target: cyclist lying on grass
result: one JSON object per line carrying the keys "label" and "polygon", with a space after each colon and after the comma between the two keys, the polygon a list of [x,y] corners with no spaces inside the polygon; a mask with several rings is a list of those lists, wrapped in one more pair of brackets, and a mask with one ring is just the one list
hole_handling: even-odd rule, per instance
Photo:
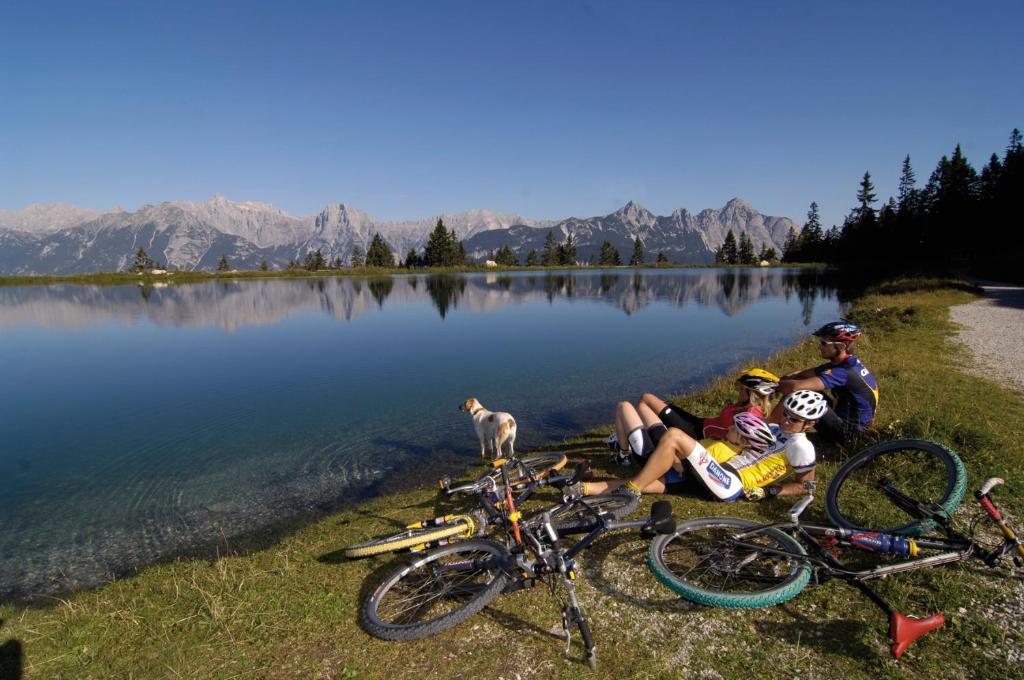
{"label": "cyclist lying on grass", "polygon": [[[751,500],[777,495],[802,495],[813,488],[816,459],[814,448],[804,432],[825,413],[827,405],[822,394],[806,390],[791,393],[783,401],[784,416],[782,424],[769,426],[761,417],[748,413],[737,413],[724,441],[706,439],[699,442],[678,428],[665,429],[661,422],[644,422],[642,431],[653,450],[649,450],[643,467],[633,479],[600,481],[574,484],[566,490],[569,494],[598,495],[619,489],[638,495],[642,493],[679,493],[685,490],[685,480],[693,479],[716,500],[731,501],[743,496]],[[793,481],[784,482],[792,474]]]}
{"label": "cyclist lying on grass", "polygon": [[645,393],[635,408],[630,402],[620,402],[616,411],[616,431],[608,440],[609,446],[624,456],[629,455],[628,446],[634,454],[640,455],[643,447],[642,430],[647,423],[663,423],[665,427],[676,427],[695,439],[713,438],[724,439],[736,413],[748,412],[765,418],[771,411],[771,397],[778,385],[779,377],[761,368],[752,368],[744,371],[737,377],[738,397],[735,403],[727,404],[717,416],[705,418],[693,414],[650,393]]}

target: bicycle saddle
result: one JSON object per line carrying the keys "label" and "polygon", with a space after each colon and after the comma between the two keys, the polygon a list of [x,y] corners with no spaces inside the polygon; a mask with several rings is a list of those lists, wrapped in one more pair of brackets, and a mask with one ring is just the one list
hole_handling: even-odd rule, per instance
{"label": "bicycle saddle", "polygon": [[945,621],[944,616],[941,612],[926,618],[913,617],[894,612],[890,621],[890,636],[892,643],[890,650],[895,659],[899,659],[913,641],[927,633],[943,625]]}

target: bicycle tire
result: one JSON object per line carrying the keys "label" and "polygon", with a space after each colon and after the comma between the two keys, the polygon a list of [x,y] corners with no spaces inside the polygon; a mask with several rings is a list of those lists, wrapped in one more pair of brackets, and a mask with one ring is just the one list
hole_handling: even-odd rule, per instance
{"label": "bicycle tire", "polygon": [[967,474],[963,462],[953,451],[937,443],[925,440],[904,439],[877,444],[854,455],[837,472],[828,487],[825,502],[828,518],[837,526],[849,529],[868,530],[916,537],[937,528],[934,521],[915,518],[892,503],[878,487],[879,478],[886,477],[903,493],[918,500],[930,500],[939,504],[947,515],[951,515],[963,500],[967,485]]}
{"label": "bicycle tire", "polygon": [[808,583],[812,570],[808,559],[759,553],[735,545],[731,534],[759,529],[758,533],[743,540],[748,543],[763,543],[766,547],[806,556],[804,548],[797,540],[777,529],[749,520],[727,517],[712,517],[692,520],[679,524],[675,533],[656,537],[648,550],[648,566],[660,582],[674,592],[694,602],[711,607],[745,609],[775,605],[795,597]]}
{"label": "bicycle tire", "polygon": [[[377,638],[393,641],[405,641],[421,639],[450,628],[475,615],[502,593],[509,578],[503,566],[509,558],[507,549],[499,543],[483,540],[468,540],[436,548],[392,571],[365,600],[361,612],[361,623],[366,631]],[[438,613],[437,608],[446,604],[455,605]]]}
{"label": "bicycle tire", "polygon": [[444,524],[412,529],[406,529],[398,533],[377,537],[368,541],[345,548],[344,553],[347,558],[358,558],[372,556],[414,547],[423,544],[459,536],[469,537],[475,530],[475,522],[470,516],[460,515],[453,518]]}
{"label": "bicycle tire", "polygon": [[592,511],[593,510],[610,514],[613,519],[619,520],[633,513],[639,506],[640,500],[631,494],[619,493],[612,493],[606,495],[594,496],[580,499],[574,503],[566,505],[552,514],[552,525],[559,534],[586,533],[596,528],[599,524]]}

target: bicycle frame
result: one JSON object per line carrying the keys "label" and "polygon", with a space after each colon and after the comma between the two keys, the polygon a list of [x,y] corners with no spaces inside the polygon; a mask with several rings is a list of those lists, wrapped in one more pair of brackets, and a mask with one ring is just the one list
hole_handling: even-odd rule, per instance
{"label": "bicycle frame", "polygon": [[[1014,561],[1019,566],[1024,566],[1024,547],[989,496],[992,489],[1004,481],[993,477],[974,495],[985,514],[998,526],[1003,535],[1003,541],[996,550],[989,550],[953,529],[946,513],[932,504],[919,502],[893,489],[885,479],[881,484],[882,490],[900,507],[915,517],[934,521],[946,533],[946,538],[928,537],[908,539],[869,532],[802,523],[799,518],[814,498],[808,495],[790,510],[789,521],[762,525],[732,536],[735,545],[756,553],[772,554],[811,564],[828,575],[849,582],[881,609],[890,618],[891,653],[898,659],[913,640],[945,623],[941,612],[925,619],[906,616],[896,611],[864,582],[893,574],[907,572],[957,562],[976,557],[993,567],[1010,552],[1015,552]],[[903,540],[912,556],[917,549],[938,550],[937,554],[919,558],[913,557],[860,570],[848,569],[832,551],[837,546],[864,549],[866,544],[857,540],[882,538]],[[803,554],[744,541],[748,537],[755,536],[768,528],[780,530],[800,538],[805,545],[814,549],[815,554]],[[895,552],[888,549],[868,549],[882,554]]]}

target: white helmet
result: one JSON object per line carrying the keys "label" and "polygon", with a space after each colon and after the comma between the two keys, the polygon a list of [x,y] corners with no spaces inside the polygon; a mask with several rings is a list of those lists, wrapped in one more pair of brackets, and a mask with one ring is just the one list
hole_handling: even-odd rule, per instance
{"label": "white helmet", "polygon": [[782,403],[784,411],[790,416],[806,421],[815,421],[821,418],[827,411],[828,403],[821,393],[809,390],[798,390],[789,394],[784,398]]}

